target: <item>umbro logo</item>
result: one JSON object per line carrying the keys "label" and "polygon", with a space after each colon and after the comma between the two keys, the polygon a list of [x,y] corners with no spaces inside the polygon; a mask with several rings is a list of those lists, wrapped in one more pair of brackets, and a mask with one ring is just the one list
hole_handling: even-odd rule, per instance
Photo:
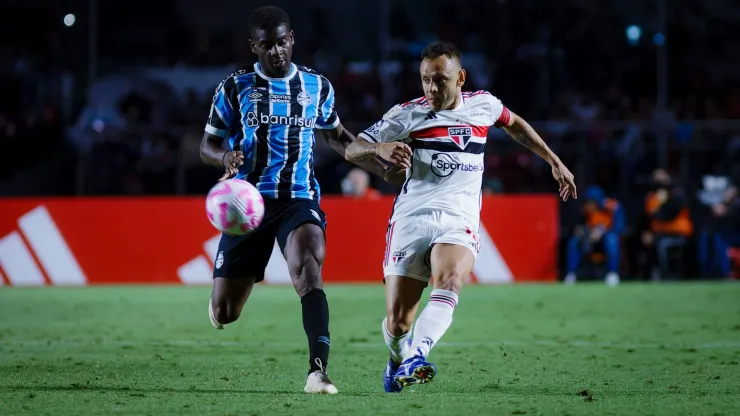
{"label": "umbro logo", "polygon": [[219,251],[217,258],[215,262],[215,268],[218,269],[222,266],[224,262],[224,258],[223,251]]}
{"label": "umbro logo", "polygon": [[262,98],[262,94],[256,91],[254,91],[247,95],[247,96],[250,100],[250,102],[257,102]]}

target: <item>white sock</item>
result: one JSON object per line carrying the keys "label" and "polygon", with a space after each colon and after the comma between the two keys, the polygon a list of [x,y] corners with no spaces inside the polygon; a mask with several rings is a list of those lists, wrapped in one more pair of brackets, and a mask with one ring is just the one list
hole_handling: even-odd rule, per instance
{"label": "white sock", "polygon": [[410,331],[398,336],[395,336],[390,333],[387,327],[387,318],[384,318],[382,325],[382,331],[386,345],[389,347],[391,360],[400,364],[403,360],[403,358],[409,348],[408,341],[410,335]]}
{"label": "white sock", "polygon": [[453,313],[458,300],[458,295],[451,291],[435,289],[431,293],[430,300],[418,318],[414,326],[413,341],[411,346],[404,356],[404,360],[419,355],[426,358],[432,348],[441,338],[450,326],[452,322]]}

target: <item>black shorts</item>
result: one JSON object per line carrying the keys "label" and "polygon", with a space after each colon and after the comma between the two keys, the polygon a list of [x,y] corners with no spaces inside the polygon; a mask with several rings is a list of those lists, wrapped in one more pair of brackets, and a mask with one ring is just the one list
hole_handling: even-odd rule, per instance
{"label": "black shorts", "polygon": [[308,199],[295,199],[285,200],[264,198],[265,204],[265,215],[260,225],[252,232],[243,236],[231,236],[223,234],[220,240],[214,269],[213,277],[234,278],[254,278],[256,283],[264,280],[264,273],[273,251],[274,243],[276,239],[282,252],[284,253],[286,242],[291,231],[306,223],[316,224],[325,231],[326,223],[325,215],[316,201]]}

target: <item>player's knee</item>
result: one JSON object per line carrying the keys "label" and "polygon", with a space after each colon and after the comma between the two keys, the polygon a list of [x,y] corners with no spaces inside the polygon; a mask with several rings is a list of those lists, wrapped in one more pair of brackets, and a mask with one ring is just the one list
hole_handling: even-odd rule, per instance
{"label": "player's knee", "polygon": [[291,261],[289,264],[289,272],[295,288],[299,296],[302,297],[313,289],[322,289],[323,287],[320,271],[321,270],[321,266],[317,259],[312,256],[308,255],[297,261]]}
{"label": "player's knee", "polygon": [[457,293],[461,291],[465,277],[467,277],[464,271],[458,268],[452,268],[454,269],[444,270],[434,276],[434,285],[435,289],[448,290]]}
{"label": "player's knee", "polygon": [[223,325],[231,323],[235,321],[239,318],[241,310],[235,305],[225,301],[221,302],[217,302],[213,303],[212,307],[214,316],[217,322]]}

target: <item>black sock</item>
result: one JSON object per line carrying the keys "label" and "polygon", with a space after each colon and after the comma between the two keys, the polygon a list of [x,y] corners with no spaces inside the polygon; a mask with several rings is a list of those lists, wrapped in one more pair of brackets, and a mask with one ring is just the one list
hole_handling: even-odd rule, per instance
{"label": "black sock", "polygon": [[325,293],[322,289],[314,289],[301,298],[304,329],[306,333],[308,340],[310,356],[310,372],[319,371],[325,371],[327,365],[330,347],[329,322],[329,313],[328,304]]}

